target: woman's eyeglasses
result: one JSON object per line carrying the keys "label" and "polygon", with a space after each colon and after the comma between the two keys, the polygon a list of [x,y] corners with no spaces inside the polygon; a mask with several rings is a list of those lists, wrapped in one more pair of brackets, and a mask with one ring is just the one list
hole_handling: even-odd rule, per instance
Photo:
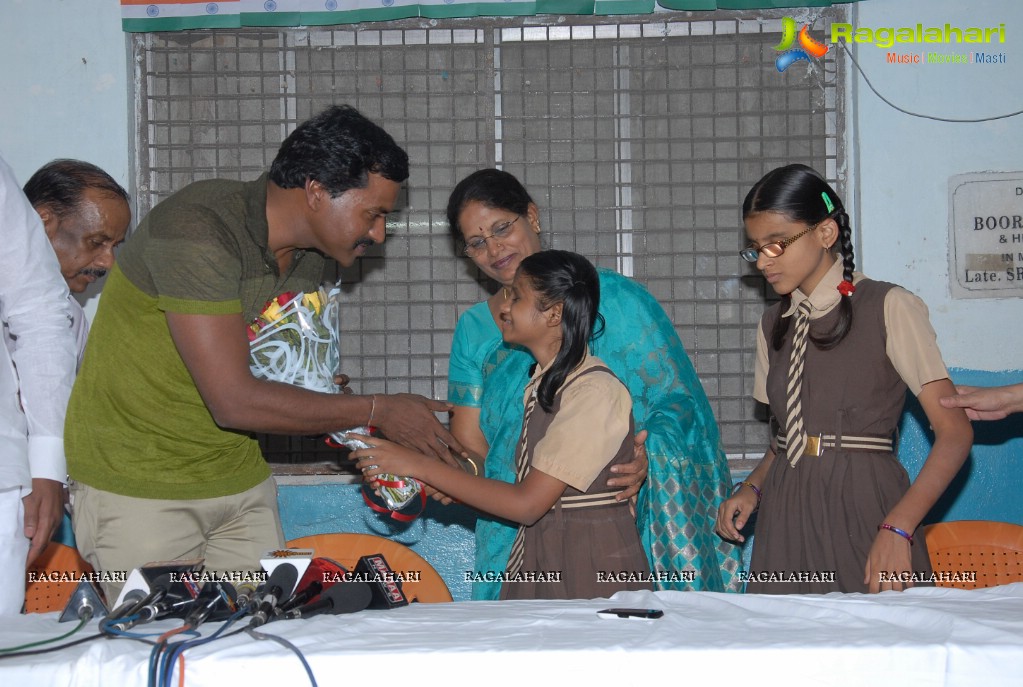
{"label": "woman's eyeglasses", "polygon": [[738,252],[740,257],[750,263],[756,263],[761,253],[770,258],[777,258],[784,254],[786,248],[804,235],[814,230],[819,225],[815,224],[791,237],[768,243],[758,247],[753,243]]}
{"label": "woman's eyeglasses", "polygon": [[476,236],[466,242],[464,251],[467,256],[476,256],[486,251],[487,241],[491,239],[500,242],[511,234],[515,223],[523,216],[519,215],[512,219],[497,225],[489,235]]}

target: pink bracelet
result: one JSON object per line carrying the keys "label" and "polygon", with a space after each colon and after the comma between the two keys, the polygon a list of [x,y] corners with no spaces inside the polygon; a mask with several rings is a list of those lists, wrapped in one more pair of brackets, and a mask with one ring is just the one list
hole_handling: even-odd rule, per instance
{"label": "pink bracelet", "polygon": [[913,538],[911,534],[903,530],[891,525],[887,523],[882,523],[878,528],[879,532],[882,529],[890,531],[904,538],[912,545],[913,541]]}

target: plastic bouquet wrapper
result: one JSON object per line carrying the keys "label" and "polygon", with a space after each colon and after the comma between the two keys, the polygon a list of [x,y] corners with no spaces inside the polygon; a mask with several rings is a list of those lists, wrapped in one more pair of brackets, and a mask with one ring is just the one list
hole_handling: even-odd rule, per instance
{"label": "plastic bouquet wrapper", "polygon": [[[381,474],[376,477],[377,489],[365,482],[362,487],[362,495],[367,505],[374,511],[389,514],[394,519],[405,522],[412,521],[426,509],[426,495],[421,482],[413,478],[403,477],[390,474]],[[370,427],[360,427],[336,436],[332,435],[333,439],[351,450],[370,448],[365,442],[348,435],[348,433],[369,436],[374,430]]]}
{"label": "plastic bouquet wrapper", "polygon": [[296,385],[306,389],[328,393],[336,393],[340,390],[333,380],[339,369],[339,327],[340,289],[336,286],[329,289],[321,286],[316,292],[284,292],[266,303],[265,310],[246,328],[250,344],[250,371],[258,378]]}

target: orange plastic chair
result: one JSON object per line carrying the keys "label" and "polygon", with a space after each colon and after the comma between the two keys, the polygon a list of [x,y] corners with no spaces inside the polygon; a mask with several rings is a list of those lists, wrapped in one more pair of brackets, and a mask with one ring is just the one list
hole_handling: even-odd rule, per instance
{"label": "orange plastic chair", "polygon": [[381,553],[394,572],[418,574],[418,581],[407,580],[402,582],[402,588],[409,600],[425,603],[452,602],[452,597],[442,577],[424,558],[406,546],[377,535],[345,533],[330,533],[301,537],[287,542],[290,548],[312,549],[315,556],[329,558],[353,571],[360,556]]}
{"label": "orange plastic chair", "polygon": [[77,549],[57,542],[50,542],[43,552],[26,573],[26,586],[25,607],[27,613],[44,613],[54,611],[63,611],[84,573],[93,573],[93,567],[81,557]]}
{"label": "orange plastic chair", "polygon": [[[967,589],[983,588],[1023,581],[1023,526],[1004,522],[971,520],[938,523],[924,527],[924,534],[933,570],[939,577],[935,586]],[[940,573],[946,573],[950,578],[942,581]]]}

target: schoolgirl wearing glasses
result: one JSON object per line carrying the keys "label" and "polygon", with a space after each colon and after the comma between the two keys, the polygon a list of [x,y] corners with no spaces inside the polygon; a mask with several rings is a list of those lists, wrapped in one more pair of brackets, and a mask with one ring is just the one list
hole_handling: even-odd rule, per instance
{"label": "schoolgirl wearing glasses", "polygon": [[[954,393],[922,300],[896,285],[869,279],[855,271],[851,230],[841,199],[818,173],[802,164],[773,169],[750,190],[743,203],[743,217],[750,244],[739,255],[755,264],[782,299],[765,313],[758,330],[754,398],[769,405],[778,429],[761,462],[720,507],[715,530],[726,540],[743,541],[740,531],[758,508],[747,593],[813,593],[899,590],[930,580],[931,570],[923,538],[914,531],[961,467],[972,445],[972,430],[964,411],[942,407],[938,399]],[[920,473],[913,484],[892,450],[907,388],[916,395],[934,432],[934,444]]]}

